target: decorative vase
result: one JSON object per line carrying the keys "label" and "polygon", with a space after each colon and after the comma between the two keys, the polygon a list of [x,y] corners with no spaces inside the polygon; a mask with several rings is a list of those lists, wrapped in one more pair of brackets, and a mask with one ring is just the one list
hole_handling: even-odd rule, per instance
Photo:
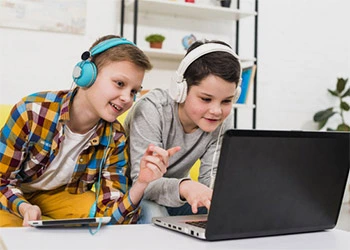
{"label": "decorative vase", "polygon": [[150,42],[150,47],[152,48],[161,49],[162,47],[162,42]]}
{"label": "decorative vase", "polygon": [[183,45],[185,50],[186,50],[197,40],[195,36],[192,34],[188,35],[187,35],[183,37],[182,41],[182,45]]}
{"label": "decorative vase", "polygon": [[226,7],[229,8],[231,4],[231,0],[220,0],[220,3],[222,7]]}

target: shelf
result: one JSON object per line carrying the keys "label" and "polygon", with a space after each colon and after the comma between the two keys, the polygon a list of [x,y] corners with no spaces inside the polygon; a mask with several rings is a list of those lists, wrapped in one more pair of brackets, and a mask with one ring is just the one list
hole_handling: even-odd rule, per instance
{"label": "shelf", "polygon": [[[175,60],[179,61],[183,59],[185,55],[186,51],[178,51],[162,49],[142,48],[140,48],[146,55],[152,58],[162,59]],[[241,57],[242,66],[245,67],[247,67],[244,65],[250,65],[257,59],[253,58],[247,58]]]}
{"label": "shelf", "polygon": [[[160,14],[168,16],[190,17],[191,19],[224,20],[238,20],[247,17],[257,15],[257,13],[253,11],[242,11],[238,9],[228,8],[217,6],[203,5],[195,3],[177,2],[168,1],[162,0],[141,0],[138,7],[140,12],[154,14]],[[126,8],[132,12],[134,7],[133,1],[127,1]]]}
{"label": "shelf", "polygon": [[178,61],[182,60],[185,55],[185,51],[181,52],[182,51],[175,51],[163,49],[142,48],[141,48],[140,48],[146,55],[152,58],[164,59],[173,60],[178,60]]}
{"label": "shelf", "polygon": [[237,109],[243,108],[250,109],[255,109],[255,105],[253,104],[233,104],[232,108],[234,109],[238,108]]}

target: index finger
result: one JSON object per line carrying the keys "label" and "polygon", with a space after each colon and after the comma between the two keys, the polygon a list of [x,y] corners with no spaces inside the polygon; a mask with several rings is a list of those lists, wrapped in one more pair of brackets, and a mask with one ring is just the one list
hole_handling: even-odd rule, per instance
{"label": "index finger", "polygon": [[167,150],[167,151],[170,157],[171,156],[172,156],[179,151],[180,151],[181,147],[180,146],[176,146],[176,147],[171,148]]}

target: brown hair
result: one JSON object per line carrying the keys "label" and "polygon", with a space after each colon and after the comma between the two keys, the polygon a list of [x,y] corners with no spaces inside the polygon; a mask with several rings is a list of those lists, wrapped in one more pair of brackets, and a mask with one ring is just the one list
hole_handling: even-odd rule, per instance
{"label": "brown hair", "polygon": [[[241,66],[239,61],[236,57],[229,53],[220,51],[216,51],[215,53],[209,53],[202,56],[194,61],[185,71],[184,76],[188,85],[188,92],[192,85],[199,85],[200,81],[206,77],[211,74],[215,75],[229,82],[238,83],[240,79]],[[222,41],[217,40],[205,41],[197,41],[191,45],[188,50],[186,55],[191,51],[200,46],[207,43],[216,43],[224,45],[231,48],[228,44]]]}
{"label": "brown hair", "polygon": [[[96,66],[98,71],[107,64],[111,62],[120,61],[129,61],[142,68],[146,71],[152,69],[152,66],[148,58],[143,51],[136,46],[128,44],[124,44],[112,47],[107,50],[103,52],[93,56],[91,60]],[[107,35],[98,39],[94,42],[90,48],[90,51],[95,46],[101,42],[109,39],[116,38],[121,38],[120,36],[112,35]]]}

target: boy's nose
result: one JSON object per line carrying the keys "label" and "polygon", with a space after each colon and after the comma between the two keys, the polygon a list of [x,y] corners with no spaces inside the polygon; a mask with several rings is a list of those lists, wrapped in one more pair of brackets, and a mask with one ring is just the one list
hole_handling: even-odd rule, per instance
{"label": "boy's nose", "polygon": [[120,96],[120,99],[124,102],[129,102],[133,100],[133,97],[131,96],[129,91],[123,91]]}
{"label": "boy's nose", "polygon": [[212,105],[210,108],[210,113],[217,115],[222,113],[222,110],[220,105]]}

